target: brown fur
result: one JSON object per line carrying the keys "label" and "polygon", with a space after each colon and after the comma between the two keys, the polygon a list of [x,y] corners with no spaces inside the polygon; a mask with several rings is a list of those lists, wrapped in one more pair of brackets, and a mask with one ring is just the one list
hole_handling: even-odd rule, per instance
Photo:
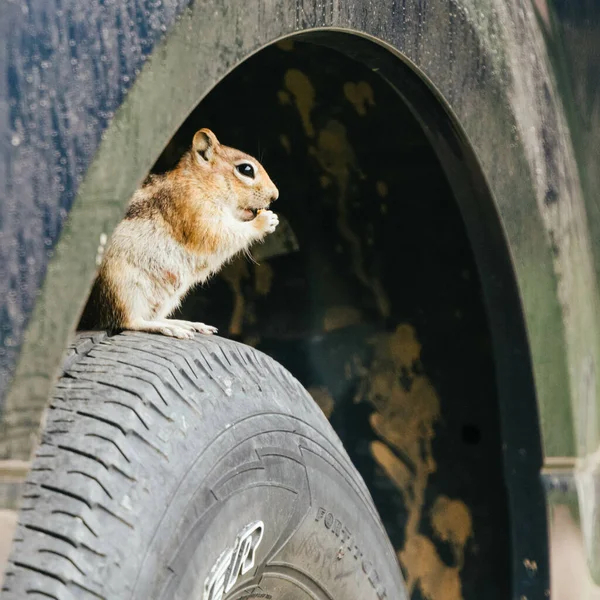
{"label": "brown fur", "polygon": [[120,303],[118,293],[111,284],[110,279],[106,277],[106,267],[102,265],[91,291],[90,296],[79,323],[78,329],[83,330],[94,329],[98,327],[105,328],[111,330],[118,329],[120,325],[126,321],[126,312],[124,306]]}
{"label": "brown fur", "polygon": [[[195,134],[192,145],[173,170],[164,174],[149,176],[133,198],[122,222],[116,230],[106,251],[87,306],[79,323],[79,328],[133,328],[183,337],[180,332],[168,333],[152,322],[150,328],[135,323],[147,323],[159,317],[165,302],[178,298],[190,288],[188,262],[196,265],[198,280],[203,280],[211,274],[205,270],[218,268],[220,259],[210,257],[229,257],[262,237],[276,226],[276,216],[266,211],[248,222],[248,210],[266,209],[278,195],[278,191],[259,162],[238,150],[221,145],[210,130],[202,129]],[[173,241],[182,248],[185,265],[173,264],[171,256],[161,255],[161,248],[169,248]],[[251,164],[257,174],[254,179],[241,176],[236,168],[241,162]],[[137,302],[136,286],[141,287],[144,303]],[[185,283],[181,280],[179,265],[187,274]],[[174,331],[187,322],[173,321],[179,326],[168,326]],[[144,314],[131,314],[134,306]],[[229,253],[228,244],[236,244]]]}

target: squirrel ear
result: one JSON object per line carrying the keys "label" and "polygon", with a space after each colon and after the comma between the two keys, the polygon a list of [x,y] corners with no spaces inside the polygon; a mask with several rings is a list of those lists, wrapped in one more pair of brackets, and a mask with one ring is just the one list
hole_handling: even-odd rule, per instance
{"label": "squirrel ear", "polygon": [[206,161],[210,161],[212,157],[214,150],[219,144],[219,143],[214,133],[210,129],[203,128],[194,134],[193,143],[193,149],[198,155]]}

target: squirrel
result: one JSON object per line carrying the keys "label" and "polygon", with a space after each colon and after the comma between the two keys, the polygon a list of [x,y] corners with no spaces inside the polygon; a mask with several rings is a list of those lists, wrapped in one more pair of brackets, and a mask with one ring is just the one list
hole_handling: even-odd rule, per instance
{"label": "squirrel", "polygon": [[205,128],[195,132],[191,147],[182,157],[174,169],[162,175],[150,175],[132,197],[125,216],[116,228],[106,248],[86,307],[77,329],[129,330],[156,333],[182,339],[191,339],[195,332],[210,334],[218,332],[216,328],[206,324],[166,318],[176,309],[187,292],[196,284],[205,282],[238,253],[247,252],[250,246],[275,230],[279,221],[277,215],[267,208],[280,196],[278,190],[261,164],[250,156],[236,149],[221,145],[213,132]]}

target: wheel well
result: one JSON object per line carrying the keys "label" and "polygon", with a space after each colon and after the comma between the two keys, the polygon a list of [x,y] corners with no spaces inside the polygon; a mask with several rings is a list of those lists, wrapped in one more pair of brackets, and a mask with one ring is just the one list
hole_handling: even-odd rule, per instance
{"label": "wheel well", "polygon": [[[537,419],[525,333],[515,281],[499,221],[476,160],[460,130],[435,94],[409,66],[367,40],[334,32],[322,32],[286,39],[259,52],[234,70],[195,109],[173,137],[153,169],[158,172],[170,168],[187,147],[197,128],[212,127],[222,142],[258,156],[280,189],[280,199],[273,209],[284,218],[280,232],[254,251],[256,264],[240,256],[207,286],[192,293],[180,310],[180,316],[217,325],[221,332],[270,354],[297,376],[324,410],[368,484],[403,567],[414,579],[418,541],[426,537],[433,546],[428,561],[440,560],[452,577],[486,597],[509,595],[511,548],[510,452],[518,444],[535,483],[541,464]],[[517,431],[506,413],[513,409],[522,419]],[[477,569],[464,557],[478,553]],[[501,379],[509,371],[512,375],[511,386]],[[509,395],[519,387],[519,404]]]}
{"label": "wheel well", "polygon": [[[281,210],[299,241],[297,253],[293,235],[261,248],[260,266],[231,267],[202,294],[191,296],[186,308],[229,328],[233,311],[242,299],[242,327],[231,334],[271,352],[309,386],[308,374],[325,373],[311,391],[324,407],[333,406],[332,421],[342,436],[360,423],[367,433],[344,439],[356,461],[362,456],[381,485],[379,503],[396,498],[396,533],[386,520],[392,539],[408,539],[402,519],[403,490],[384,479],[392,474],[400,481],[414,476],[416,465],[379,435],[392,421],[379,416],[378,384],[410,395],[416,381],[428,401],[409,406],[428,406],[431,448],[422,449],[434,462],[420,461],[431,471],[413,537],[430,559],[469,586],[468,569],[483,559],[465,560],[487,534],[491,519],[477,520],[485,505],[468,504],[464,456],[490,442],[486,474],[499,506],[497,524],[510,519],[511,533],[499,532],[500,548],[511,550],[514,595],[547,587],[545,506],[539,475],[541,462],[540,439],[529,349],[515,277],[503,229],[510,240],[528,321],[542,408],[561,410],[560,418],[544,419],[547,450],[571,448],[573,440],[568,394],[563,327],[547,233],[554,234],[537,203],[544,183],[558,197],[568,181],[560,169],[549,169],[547,179],[534,180],[526,146],[559,136],[553,128],[555,106],[548,103],[547,118],[535,141],[518,139],[526,120],[517,118],[525,87],[516,90],[503,78],[506,59],[514,60],[512,21],[492,13],[479,20],[444,18],[407,6],[400,20],[385,3],[352,13],[288,14],[275,21],[275,10],[268,2],[258,14],[230,1],[227,16],[209,24],[200,7],[185,14],[140,74],[104,136],[80,189],[38,299],[3,415],[2,455],[28,458],[59,357],[89,287],[100,247],[122,213],[123,206],[183,117],[229,70],[275,37],[298,29],[333,25],[367,31],[402,51],[356,34],[315,30],[293,40],[292,48],[319,47],[324,61],[316,60],[308,80],[317,80],[335,51],[353,64],[343,83],[338,72],[317,87],[316,108],[331,120],[314,124],[314,137],[305,135],[301,112],[286,82],[277,81],[272,111],[259,122],[248,121],[248,105],[271,88],[248,85],[251,97],[233,96],[242,112],[216,128],[222,141],[258,154],[282,188]],[[424,204],[393,205],[397,221],[384,221],[391,251],[369,234],[365,200],[372,199],[380,209],[391,187],[353,169],[347,176],[329,156],[349,149],[363,162],[362,150],[375,140],[389,145],[380,166],[372,156],[365,161],[396,176],[394,193],[411,179],[416,193],[439,185],[439,197],[423,199],[443,211],[418,215]],[[444,299],[458,281],[439,268],[459,249],[476,273],[460,299],[472,321],[471,339],[463,332],[438,334],[434,326],[442,322]],[[314,251],[340,237],[340,207],[347,217],[346,244],[364,246],[366,277],[347,272],[353,253],[338,271],[321,267],[340,264],[337,250],[329,255]],[[273,132],[283,109],[289,111],[283,121],[298,133],[289,156],[271,154],[286,151],[280,139],[256,149],[262,130]],[[418,173],[418,157],[407,150],[404,130],[392,141],[390,132],[400,124],[418,132],[429,167]],[[472,377],[482,379],[477,405],[471,396],[469,407],[485,412],[490,435],[473,418],[461,419],[465,391],[477,396]],[[356,391],[340,411],[333,393],[347,385],[345,356],[358,345],[360,350],[347,367]],[[305,276],[282,291],[278,263],[300,262]],[[308,239],[303,207],[321,200],[320,234]],[[379,92],[372,106],[360,81],[382,90],[370,77],[388,86],[381,96],[395,97],[383,111]],[[308,175],[304,195],[282,183],[299,171]],[[346,176],[352,184],[353,203],[340,203],[335,193]],[[498,19],[502,28],[497,48],[488,48],[487,34]],[[156,168],[164,168],[190,120],[178,132]],[[234,69],[231,78],[241,77],[248,65],[275,50],[272,46]],[[395,152],[415,168],[409,172],[391,167],[387,161]],[[448,514],[453,522],[472,523],[470,536],[443,525]],[[349,143],[335,149],[336,139],[350,114],[354,124],[347,128]],[[490,568],[497,574],[509,570],[498,549]],[[410,250],[432,267],[431,272],[406,262]],[[219,85],[190,118],[216,103]],[[448,48],[457,53],[453,71],[444,71]],[[407,57],[417,62],[436,81],[440,94]],[[419,219],[420,229],[400,214],[406,206]],[[412,426],[414,413],[386,414]],[[478,158],[490,177],[497,161],[499,175],[485,182]],[[445,473],[450,487],[430,488]],[[278,50],[294,55],[288,38]],[[276,298],[286,311],[269,313]],[[396,281],[393,295],[383,283],[390,278]],[[443,245],[430,232],[437,231],[450,243]],[[544,328],[532,321],[539,313],[545,318]],[[524,79],[537,63],[523,65]],[[475,71],[486,74],[476,81],[468,80]],[[385,294],[373,293],[378,279]],[[238,36],[241,21],[249,36]],[[558,143],[557,162],[566,150]],[[429,18],[437,27],[420,27]],[[358,308],[338,301],[357,300]],[[404,544],[399,551],[415,558]],[[370,122],[374,115],[393,117]],[[338,364],[339,378],[328,364]],[[397,434],[416,432],[408,426]],[[467,354],[475,359],[470,372]],[[453,227],[439,220],[448,216]],[[390,381],[389,372],[402,376]],[[426,234],[418,245],[417,233]]]}

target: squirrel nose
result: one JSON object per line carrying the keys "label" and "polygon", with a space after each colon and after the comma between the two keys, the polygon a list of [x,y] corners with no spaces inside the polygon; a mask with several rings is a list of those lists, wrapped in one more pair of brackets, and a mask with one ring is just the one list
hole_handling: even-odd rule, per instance
{"label": "squirrel nose", "polygon": [[273,202],[277,200],[279,196],[279,192],[280,191],[276,190],[272,193],[270,200],[270,202]]}

